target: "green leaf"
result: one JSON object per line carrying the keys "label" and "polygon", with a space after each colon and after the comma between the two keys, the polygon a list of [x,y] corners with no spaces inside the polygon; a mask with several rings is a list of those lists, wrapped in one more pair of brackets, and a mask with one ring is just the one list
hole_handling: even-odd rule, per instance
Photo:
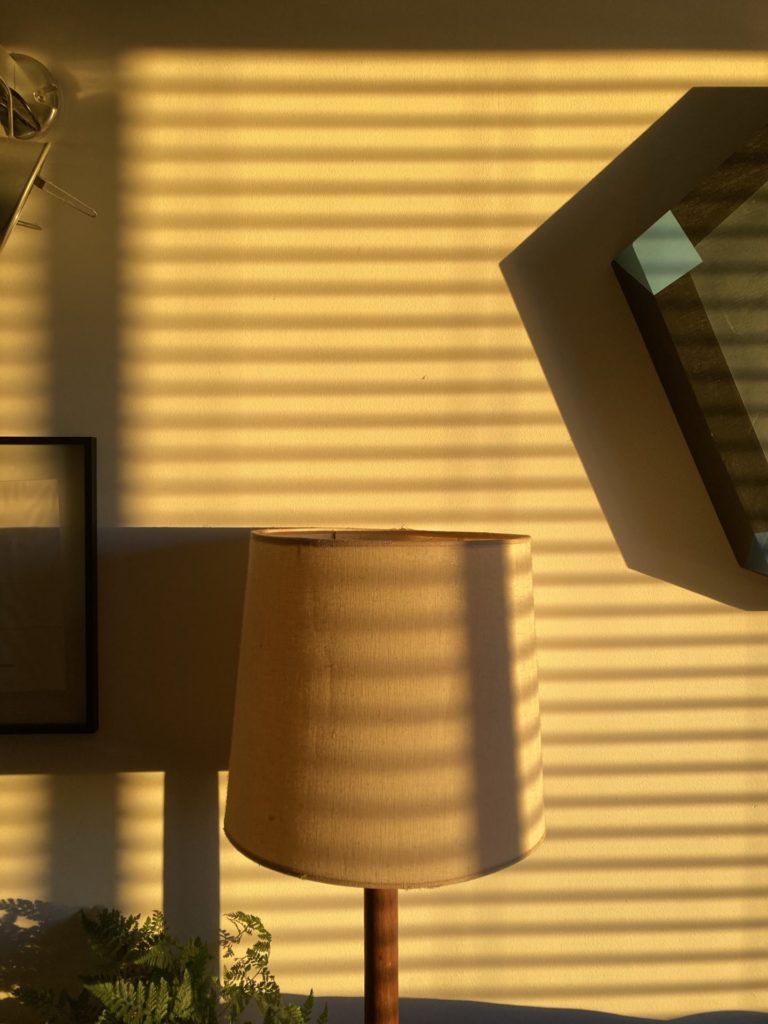
{"label": "green leaf", "polygon": [[[303,1003],[283,1005],[279,986],[269,967],[272,937],[259,917],[241,912],[228,915],[231,928],[220,930],[221,949],[227,961],[222,980],[213,974],[211,953],[204,940],[194,937],[182,943],[168,932],[163,914],[156,910],[142,922],[138,916],[126,916],[116,910],[104,909],[80,917],[90,946],[97,958],[97,974],[80,978],[82,988],[74,999],[65,989],[58,993],[29,986],[13,989],[13,998],[37,1012],[47,1024],[237,1024],[251,1003],[261,1012],[264,1024],[310,1024],[315,1003],[312,991]],[[317,1024],[328,1024],[327,1006],[318,1019]]]}
{"label": "green leaf", "polygon": [[98,982],[86,984],[85,988],[92,993],[115,1020],[121,1024],[151,1024],[145,1018],[145,1010],[147,1002],[147,989],[142,981],[134,982],[118,979],[112,982]]}
{"label": "green leaf", "polygon": [[311,1020],[314,1001],[313,991],[311,990],[301,1007],[302,1020],[303,1024],[308,1024]]}
{"label": "green leaf", "polygon": [[164,977],[157,982],[150,982],[147,988],[145,1009],[142,1024],[163,1024],[167,1021],[171,1002],[171,996],[168,982]]}
{"label": "green leaf", "polygon": [[302,1008],[297,1004],[292,1003],[284,1006],[279,1009],[276,1014],[276,1024],[305,1024],[305,1019],[302,1012]]}
{"label": "green leaf", "polygon": [[183,1020],[187,1020],[193,1017],[195,1002],[192,980],[188,970],[185,969],[181,982],[176,993],[172,1009],[172,1015],[174,1019]]}
{"label": "green leaf", "polygon": [[177,951],[174,943],[166,937],[156,941],[143,953],[135,958],[135,964],[149,967],[159,971],[173,972],[177,958]]}
{"label": "green leaf", "polygon": [[103,964],[116,964],[132,958],[142,947],[142,939],[138,924],[138,916],[124,916],[118,910],[101,908],[97,911],[94,917],[90,917],[81,911],[81,920],[89,945]]}

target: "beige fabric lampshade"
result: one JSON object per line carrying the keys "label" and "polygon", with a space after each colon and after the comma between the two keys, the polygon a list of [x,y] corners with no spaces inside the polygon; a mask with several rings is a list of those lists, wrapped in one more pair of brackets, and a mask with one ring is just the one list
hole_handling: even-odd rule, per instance
{"label": "beige fabric lampshade", "polygon": [[544,837],[538,694],[536,678],[530,540],[521,536],[393,530],[260,530],[252,533],[233,731],[225,824],[226,835],[242,853],[271,868],[321,881],[375,888],[402,888],[440,885],[489,873],[523,858]]}

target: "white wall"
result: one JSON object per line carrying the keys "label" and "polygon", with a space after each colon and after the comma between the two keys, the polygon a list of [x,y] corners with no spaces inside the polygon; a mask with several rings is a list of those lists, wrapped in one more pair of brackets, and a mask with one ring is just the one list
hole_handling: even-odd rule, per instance
{"label": "white wall", "polygon": [[[99,209],[93,222],[37,193],[28,204],[45,233],[15,232],[0,259],[0,433],[93,434],[99,438],[101,731],[93,737],[4,737],[0,746],[0,894],[74,906],[102,902],[141,912],[164,904],[176,926],[212,934],[221,909],[261,912],[275,936],[275,968],[286,990],[354,997],[362,987],[359,893],[280,877],[251,865],[219,841],[219,821],[248,526],[286,524],[416,526],[527,532],[534,537],[549,837],[522,865],[474,883],[402,895],[402,994],[661,1016],[766,1005],[766,742],[766,582],[736,568],[610,272],[609,260],[653,206],[653,168],[626,194],[588,191],[572,221],[550,218],[694,86],[763,84],[767,65],[761,7],[754,3],[421,5],[410,7],[238,3],[106,6],[77,0],[16,7],[3,13],[3,45],[45,60],[62,78],[66,104],[52,137],[49,177]],[[667,145],[658,175],[668,191],[702,155],[692,123]],[[612,400],[610,372],[580,375],[575,350],[595,366],[631,368],[630,405]],[[497,264],[539,229],[514,285],[524,326]],[[634,464],[651,509],[664,508],[664,525],[631,513]],[[713,120],[706,154],[728,144]]]}

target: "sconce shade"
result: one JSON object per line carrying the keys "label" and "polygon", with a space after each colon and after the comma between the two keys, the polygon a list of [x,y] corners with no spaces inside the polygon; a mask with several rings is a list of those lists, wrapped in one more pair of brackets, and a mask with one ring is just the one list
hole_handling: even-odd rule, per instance
{"label": "sconce shade", "polygon": [[48,128],[57,115],[59,109],[60,91],[49,70],[35,58],[21,53],[10,53],[0,46],[0,121],[7,136],[18,139],[28,139],[39,135]]}
{"label": "sconce shade", "polygon": [[399,530],[270,530],[252,532],[234,718],[225,824],[226,836],[244,855],[276,870],[320,881],[372,888],[436,887],[489,873],[524,858],[544,836],[542,776],[534,634],[530,539],[520,536]]}

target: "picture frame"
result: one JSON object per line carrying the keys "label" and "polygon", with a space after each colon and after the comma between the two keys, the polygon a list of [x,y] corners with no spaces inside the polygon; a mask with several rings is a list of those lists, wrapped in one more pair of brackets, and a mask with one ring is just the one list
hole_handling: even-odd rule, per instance
{"label": "picture frame", "polygon": [[0,733],[63,733],[94,732],[98,725],[96,637],[96,514],[95,497],[96,441],[94,437],[1,437],[0,442]]}
{"label": "picture frame", "polygon": [[768,576],[768,419],[765,415],[768,390],[768,351],[763,340],[768,322],[764,297],[765,259],[763,254],[768,236],[768,125],[762,126],[614,259],[613,269],[642,336],[719,519],[739,564],[744,568]]}

